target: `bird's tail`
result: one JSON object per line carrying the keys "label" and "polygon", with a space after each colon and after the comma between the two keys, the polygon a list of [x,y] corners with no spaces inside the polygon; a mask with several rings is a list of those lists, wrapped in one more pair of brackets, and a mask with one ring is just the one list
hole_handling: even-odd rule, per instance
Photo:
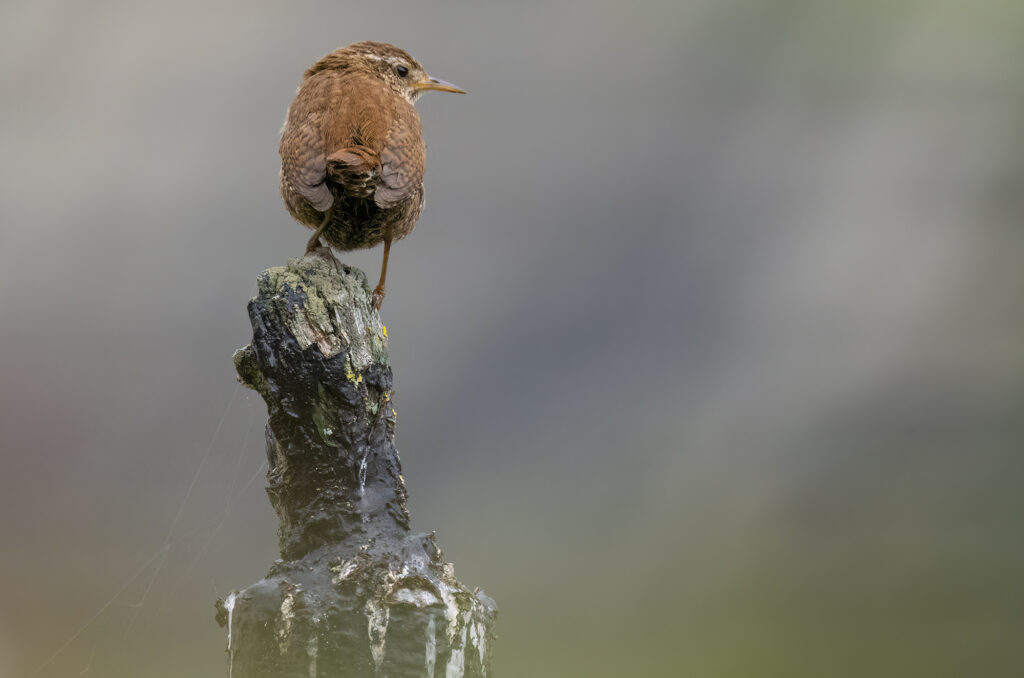
{"label": "bird's tail", "polygon": [[334,152],[327,159],[327,174],[333,182],[340,186],[345,194],[352,197],[365,198],[371,197],[380,178],[381,168],[378,156],[364,146],[350,146]]}

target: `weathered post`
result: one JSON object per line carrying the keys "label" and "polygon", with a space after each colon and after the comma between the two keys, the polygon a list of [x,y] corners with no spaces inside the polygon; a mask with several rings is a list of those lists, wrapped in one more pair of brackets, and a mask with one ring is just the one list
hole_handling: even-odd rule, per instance
{"label": "weathered post", "polygon": [[370,302],[370,291],[363,272],[315,255],[289,261],[287,266],[268,269],[259,276],[257,296],[248,305],[253,331],[253,343],[235,352],[234,361],[240,382],[260,393],[269,408],[267,493],[279,519],[280,558],[264,579],[216,602],[218,621],[227,628],[228,674],[230,678],[488,676],[496,608],[493,600],[460,584],[435,542],[434,535],[410,533],[406,491],[394,438],[395,416],[386,331]]}

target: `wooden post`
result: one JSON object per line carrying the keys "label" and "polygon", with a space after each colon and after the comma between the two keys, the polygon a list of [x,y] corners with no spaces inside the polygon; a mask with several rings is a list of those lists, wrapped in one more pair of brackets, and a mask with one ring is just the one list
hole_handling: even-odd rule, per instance
{"label": "wooden post", "polygon": [[386,331],[371,304],[371,293],[363,272],[313,254],[261,273],[257,293],[248,306],[253,332],[253,343],[235,352],[234,361],[241,382],[261,394],[267,405],[268,496],[279,518],[280,558],[264,579],[216,602],[218,621],[227,628],[229,678],[402,677],[489,676],[496,606],[492,599],[459,583],[432,535],[410,533],[406,491],[394,438],[395,417]]}

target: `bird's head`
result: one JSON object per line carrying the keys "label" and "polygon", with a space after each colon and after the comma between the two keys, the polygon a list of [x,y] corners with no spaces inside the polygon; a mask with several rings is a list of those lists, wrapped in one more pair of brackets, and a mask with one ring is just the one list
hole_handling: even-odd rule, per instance
{"label": "bird's head", "polygon": [[423,67],[410,55],[402,49],[386,43],[364,41],[341,48],[325,56],[305,72],[305,79],[321,71],[331,69],[348,70],[364,72],[377,77],[398,94],[413,104],[425,92],[431,90],[446,92],[465,93],[462,89],[450,83],[429,76]]}

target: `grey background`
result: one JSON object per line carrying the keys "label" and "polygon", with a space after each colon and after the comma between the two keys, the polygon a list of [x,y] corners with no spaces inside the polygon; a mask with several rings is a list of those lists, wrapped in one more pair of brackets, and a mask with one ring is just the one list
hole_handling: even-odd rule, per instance
{"label": "grey background", "polygon": [[[0,9],[0,576],[0,676],[217,676],[225,673],[224,634],[213,622],[213,598],[259,579],[275,557],[275,520],[261,486],[263,403],[235,386],[230,354],[249,339],[245,305],[258,272],[300,254],[308,233],[288,217],[277,193],[277,133],[304,67],[335,47],[366,38],[394,42],[470,95],[429,94],[419,104],[428,143],[427,207],[413,236],[395,246],[384,312],[397,380],[398,436],[415,528],[434,531],[463,582],[484,587],[501,605],[496,667],[500,676],[1018,676],[1023,597],[1020,483],[1024,373],[1021,313],[1024,9],[1014,2],[810,2],[775,0],[506,3],[7,2]],[[380,251],[343,255],[376,277]]]}

